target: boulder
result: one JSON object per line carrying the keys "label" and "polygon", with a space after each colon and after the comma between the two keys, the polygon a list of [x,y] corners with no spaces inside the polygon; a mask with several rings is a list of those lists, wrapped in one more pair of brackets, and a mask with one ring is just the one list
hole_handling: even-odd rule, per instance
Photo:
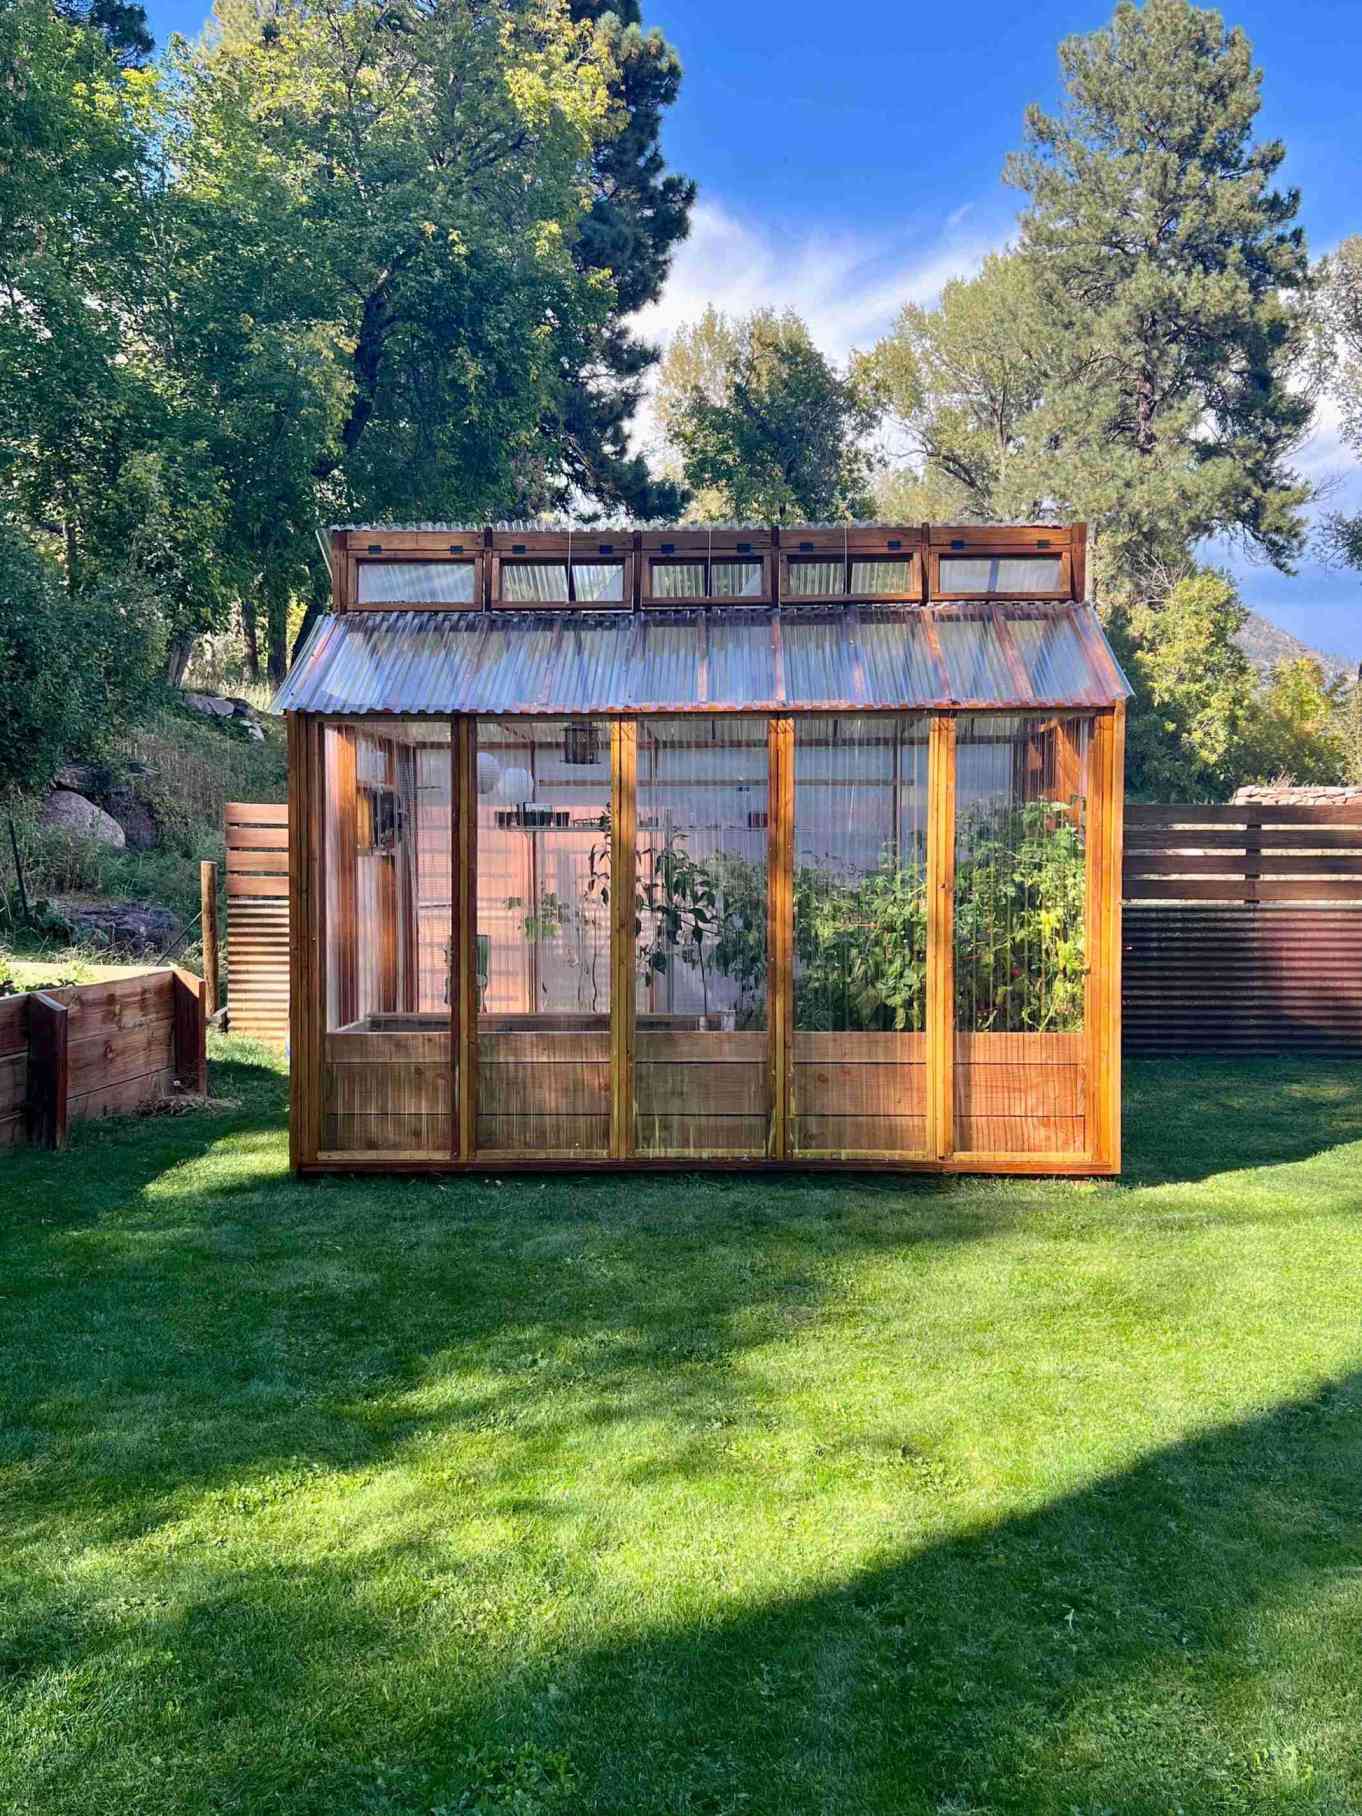
{"label": "boulder", "polygon": [[131,957],[157,956],[171,946],[181,931],[182,922],[174,912],[162,906],[121,901],[94,901],[57,897],[52,900],[52,909],[68,927],[77,942]]}
{"label": "boulder", "polygon": [[232,701],[216,695],[184,691],[181,695],[182,702],[191,709],[207,716],[230,718],[235,716],[236,708]]}
{"label": "boulder", "polygon": [[159,826],[148,804],[134,793],[130,787],[118,786],[111,790],[106,801],[107,810],[123,829],[127,847],[138,852],[155,848],[159,842]]}
{"label": "boulder", "polygon": [[85,797],[68,789],[59,788],[52,791],[45,800],[39,820],[44,827],[55,828],[92,839],[115,848],[124,848],[127,842],[123,829],[115,819]]}

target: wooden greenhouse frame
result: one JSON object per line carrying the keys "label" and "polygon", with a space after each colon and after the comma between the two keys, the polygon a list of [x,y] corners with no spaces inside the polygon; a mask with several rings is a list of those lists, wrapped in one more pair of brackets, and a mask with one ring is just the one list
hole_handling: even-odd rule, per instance
{"label": "wooden greenhouse frame", "polygon": [[291,1163],[298,1172],[597,1168],[877,1168],[932,1172],[1107,1174],[1120,1168],[1120,918],[1125,682],[1084,596],[1084,526],[842,526],[590,531],[535,527],[343,528],[332,533],[334,598],[284,685],[289,772]]}

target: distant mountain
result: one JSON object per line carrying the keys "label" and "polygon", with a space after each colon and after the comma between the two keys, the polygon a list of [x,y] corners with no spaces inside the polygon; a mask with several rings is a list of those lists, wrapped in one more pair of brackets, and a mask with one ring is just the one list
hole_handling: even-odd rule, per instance
{"label": "distant mountain", "polygon": [[1246,624],[1238,635],[1237,641],[1254,668],[1264,680],[1269,679],[1276,664],[1304,657],[1315,658],[1321,665],[1328,679],[1351,679],[1356,671],[1356,665],[1351,665],[1341,658],[1324,653],[1310,646],[1251,609]]}

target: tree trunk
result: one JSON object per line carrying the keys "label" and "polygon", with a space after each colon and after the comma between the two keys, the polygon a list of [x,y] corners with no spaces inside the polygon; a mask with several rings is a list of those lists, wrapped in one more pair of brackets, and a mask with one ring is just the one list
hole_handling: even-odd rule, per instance
{"label": "tree trunk", "polygon": [[168,644],[166,675],[168,683],[173,687],[181,687],[196,640],[193,632],[181,631],[173,636]]}
{"label": "tree trunk", "polygon": [[276,582],[268,586],[266,593],[267,623],[267,656],[269,681],[276,686],[282,684],[288,670],[287,622],[290,594],[287,583]]}
{"label": "tree trunk", "polygon": [[258,684],[260,680],[260,669],[259,646],[256,601],[252,595],[242,598],[240,606],[246,674],[251,683]]}
{"label": "tree trunk", "polygon": [[331,582],[329,570],[319,574],[314,568],[303,621],[290,651],[290,661],[296,661],[306,640],[318,618],[329,610],[331,602]]}

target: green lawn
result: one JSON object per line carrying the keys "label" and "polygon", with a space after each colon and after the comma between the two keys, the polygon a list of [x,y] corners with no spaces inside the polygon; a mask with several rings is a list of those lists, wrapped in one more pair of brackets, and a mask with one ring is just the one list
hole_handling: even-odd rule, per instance
{"label": "green lawn", "polygon": [[232,1107],[80,1131],[68,1153],[0,1159],[0,1810],[76,1816],[218,1813],[748,1813],[1360,1811],[1362,1806],[1362,1068],[1294,1063],[1133,1068],[1124,1183],[664,1178],[289,1183],[279,1076],[262,1049],[222,1042],[213,1087]]}

